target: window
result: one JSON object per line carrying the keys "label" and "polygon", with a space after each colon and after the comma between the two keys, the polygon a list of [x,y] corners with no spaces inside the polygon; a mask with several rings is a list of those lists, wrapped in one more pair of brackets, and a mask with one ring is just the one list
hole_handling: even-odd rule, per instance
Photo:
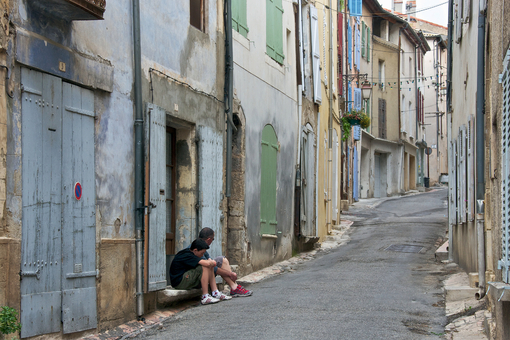
{"label": "window", "polygon": [[266,0],[266,51],[269,56],[273,59],[280,64],[283,64],[284,59],[283,46],[283,13],[282,0]]}
{"label": "window", "polygon": [[362,14],[362,0],[349,0],[348,2],[350,15],[353,16],[361,16]]}
{"label": "window", "polygon": [[249,31],[247,23],[247,9],[246,0],[236,0],[232,2],[232,21],[233,29],[238,32],[246,38]]}
{"label": "window", "polygon": [[380,89],[382,89],[384,88],[385,76],[385,65],[384,60],[379,60],[379,68],[378,72],[379,72],[378,76]]}
{"label": "window", "polygon": [[202,31],[205,31],[204,12],[204,2],[207,0],[190,0],[190,24],[198,29]]}

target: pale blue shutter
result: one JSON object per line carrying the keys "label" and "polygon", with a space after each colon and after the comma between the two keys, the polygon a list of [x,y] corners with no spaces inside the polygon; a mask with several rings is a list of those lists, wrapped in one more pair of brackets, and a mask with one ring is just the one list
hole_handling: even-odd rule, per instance
{"label": "pale blue shutter", "polygon": [[211,245],[208,253],[213,257],[222,255],[222,241],[223,227],[221,219],[222,215],[221,207],[223,187],[223,138],[222,134],[206,126],[198,126],[197,128],[199,143],[199,166],[198,164],[200,194],[199,192],[199,216],[200,228],[208,227],[214,230],[215,234],[215,241]]}
{"label": "pale blue shutter", "polygon": [[362,106],[362,97],[361,89],[359,88],[354,88],[354,109],[359,110],[361,110]]}
{"label": "pale blue shutter", "polygon": [[166,204],[166,195],[165,190],[167,189],[166,180],[166,114],[165,110],[154,105],[147,105],[146,136],[148,140],[146,153],[149,163],[149,195],[150,205],[154,207],[149,212],[148,239],[148,291],[154,291],[163,289],[167,286],[166,275],[166,227],[167,223]]}
{"label": "pale blue shutter", "polygon": [[349,0],[349,7],[350,15],[353,16],[361,16],[362,14],[362,0]]}
{"label": "pale blue shutter", "polygon": [[502,95],[503,101],[502,123],[501,150],[502,172],[501,190],[502,196],[502,252],[501,259],[498,263],[498,269],[502,270],[502,280],[507,283],[510,283],[510,195],[510,50],[508,50],[504,62],[503,72],[500,76],[499,82],[502,83],[503,91]]}
{"label": "pale blue shutter", "polygon": [[311,37],[313,60],[313,73],[314,95],[314,102],[320,105],[322,100],[321,91],[321,86],[320,63],[320,48],[319,41],[318,20],[318,16],[317,9],[312,5],[310,5],[310,13],[311,23],[310,21],[311,29]]}

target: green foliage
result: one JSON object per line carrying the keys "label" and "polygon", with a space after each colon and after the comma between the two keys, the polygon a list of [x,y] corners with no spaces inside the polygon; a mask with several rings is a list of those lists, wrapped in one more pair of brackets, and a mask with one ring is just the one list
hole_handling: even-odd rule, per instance
{"label": "green foliage", "polygon": [[17,320],[17,316],[18,314],[16,310],[7,306],[2,306],[0,313],[0,334],[9,334],[14,333],[21,330],[21,324]]}
{"label": "green foliage", "polygon": [[343,133],[341,140],[343,141],[347,141],[351,133],[351,126],[347,117],[346,116],[342,116],[344,117],[341,117],[341,126]]}
{"label": "green foliage", "polygon": [[364,129],[368,128],[370,125],[370,117],[368,115],[364,114],[363,115],[360,121],[360,127]]}

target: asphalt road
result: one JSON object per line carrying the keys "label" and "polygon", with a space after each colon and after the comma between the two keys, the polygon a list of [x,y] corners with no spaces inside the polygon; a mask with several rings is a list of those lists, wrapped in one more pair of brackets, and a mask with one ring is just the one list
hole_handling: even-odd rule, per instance
{"label": "asphalt road", "polygon": [[362,203],[351,209],[342,217],[356,221],[350,229],[350,241],[346,244],[305,263],[295,266],[293,271],[265,280],[250,287],[255,292],[252,297],[234,299],[216,304],[187,309],[164,322],[162,326],[139,335],[140,339],[271,339],[440,339],[446,323],[442,282],[447,273],[445,265],[436,263],[434,257],[435,250],[443,241],[447,227],[446,189],[440,189],[431,192],[387,200],[374,208]]}

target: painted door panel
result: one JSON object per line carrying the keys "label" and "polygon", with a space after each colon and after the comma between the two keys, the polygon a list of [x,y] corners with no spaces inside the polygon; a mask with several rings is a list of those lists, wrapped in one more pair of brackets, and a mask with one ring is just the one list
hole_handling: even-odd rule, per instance
{"label": "painted door panel", "polygon": [[197,129],[199,140],[199,180],[200,194],[199,199],[200,203],[199,216],[200,228],[208,227],[214,230],[215,234],[215,241],[212,243],[208,252],[212,258],[222,255],[222,224],[221,217],[222,215],[221,204],[223,188],[223,138],[222,134],[218,133],[211,128],[204,126],[198,126]]}
{"label": "painted door panel", "polygon": [[[96,307],[95,222],[94,140],[94,98],[92,92],[63,82],[60,78],[22,68],[22,176],[23,190],[21,298],[21,338],[61,331],[61,322],[65,334],[97,327]],[[78,181],[84,189],[79,200],[75,198],[74,189]]]}
{"label": "painted door panel", "polygon": [[166,273],[166,220],[167,216],[166,205],[166,191],[167,187],[166,180],[166,114],[165,110],[156,106],[150,106],[147,111],[148,144],[149,170],[149,190],[150,204],[152,208],[149,215],[148,248],[148,291],[154,291],[163,289],[167,286]]}
{"label": "painted door panel", "polygon": [[60,234],[61,226],[61,143],[61,131],[62,109],[61,104],[62,84],[60,79],[27,69],[22,69],[22,183],[23,187],[22,206],[21,303],[21,321],[22,325],[21,336],[26,337],[60,331],[61,307],[61,240]]}

